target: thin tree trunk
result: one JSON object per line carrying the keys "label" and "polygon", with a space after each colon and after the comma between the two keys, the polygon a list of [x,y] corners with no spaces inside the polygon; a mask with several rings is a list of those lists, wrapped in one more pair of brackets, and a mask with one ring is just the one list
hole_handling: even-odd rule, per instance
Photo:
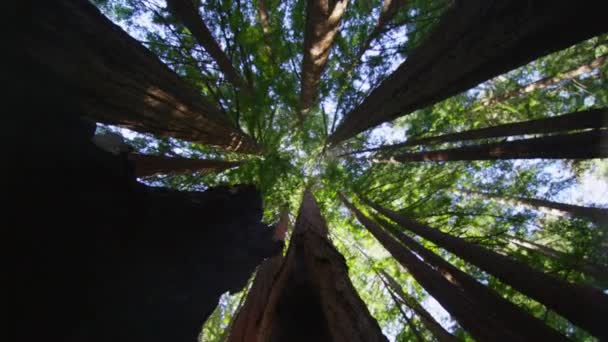
{"label": "thin tree trunk", "polygon": [[411,319],[409,317],[408,318],[406,313],[401,306],[403,303],[403,301],[398,299],[396,295],[392,290],[393,289],[388,288],[387,284],[383,281],[383,282],[387,287],[387,291],[388,291],[391,298],[397,307],[407,325],[411,330],[415,337],[417,341],[421,342],[425,341],[418,330],[415,326]]}
{"label": "thin tree trunk", "polygon": [[304,52],[301,76],[301,89],[299,103],[298,119],[300,124],[303,122],[305,116],[314,104],[318,85],[320,81],[322,73],[328,59],[333,41],[338,31],[341,19],[347,7],[348,0],[308,0],[306,7],[306,25],[304,35]]}
{"label": "thin tree trunk", "polygon": [[527,265],[484,248],[417,222],[397,213],[370,202],[368,204],[383,215],[389,218],[401,226],[447,250],[488,272],[525,295],[538,301],[557,313],[601,339],[608,337],[604,326],[603,317],[608,317],[608,297],[600,291],[584,285],[569,283],[533,269]]}
{"label": "thin tree trunk", "polygon": [[261,26],[265,44],[268,54],[272,60],[274,56],[272,50],[272,31],[269,19],[268,7],[265,0],[257,0],[257,6],[258,18]]}
{"label": "thin tree trunk", "polygon": [[228,81],[234,85],[241,88],[246,91],[250,91],[234,66],[228,57],[222,50],[209,29],[208,29],[199,13],[199,11],[192,0],[166,0],[169,9],[185,26],[216,62]]}
{"label": "thin tree trunk", "polygon": [[416,280],[432,296],[469,332],[477,339],[481,341],[511,341],[520,340],[518,335],[506,328],[502,322],[486,311],[470,298],[457,286],[417,257],[412,251],[406,248],[386,232],[377,224],[364,215],[341,194],[339,194],[342,201],[357,218],[367,229],[385,248]]}
{"label": "thin tree trunk", "polygon": [[344,259],[327,238],[328,228],[310,191],[305,191],[302,203],[284,262],[273,284],[259,327],[258,341],[380,341],[386,341],[378,325],[357,293],[348,277],[347,267]]}
{"label": "thin tree trunk", "polygon": [[551,133],[572,130],[594,128],[604,128],[608,127],[608,108],[603,108],[571,113],[558,116],[533,120],[522,122],[512,123],[460,132],[409,140],[405,142],[391,145],[387,145],[374,148],[359,150],[347,154],[353,154],[376,151],[390,151],[409,146],[425,145],[470,140],[511,136],[531,134]]}
{"label": "thin tree trunk", "polygon": [[333,146],[365,130],[445,99],[468,89],[480,83],[548,54],[605,32],[608,28],[603,16],[602,3],[576,2],[561,0],[492,2],[477,0],[473,1],[456,1],[444,15],[438,25],[397,70],[384,81],[357,107],[345,116],[343,121],[329,139],[329,143]]}
{"label": "thin tree trunk", "polygon": [[505,299],[488,287],[481,284],[475,279],[443,259],[431,251],[425,248],[413,239],[409,237],[381,218],[376,216],[376,222],[378,222],[395,237],[408,248],[421,257],[427,263],[434,268],[448,280],[457,286],[473,301],[475,301],[488,312],[496,316],[496,319],[503,322],[506,327],[517,334],[521,339],[530,341],[535,340],[568,341],[564,336],[549,327],[540,320],[531,315],[516,305]]}
{"label": "thin tree trunk", "polygon": [[563,81],[570,80],[601,67],[606,61],[608,59],[608,55],[602,55],[576,68],[557,75],[552,77],[547,77],[511,91],[491,97],[486,98],[481,100],[481,106],[491,106],[532,92],[541,89],[557,84]]}
{"label": "thin tree trunk", "polygon": [[[35,83],[45,79],[62,92],[57,92],[62,99],[51,97],[52,101],[72,104],[64,110],[88,116],[96,121],[123,126],[135,130],[192,141],[232,151],[247,153],[260,153],[260,148],[253,140],[238,129],[215,107],[201,97],[200,93],[181,79],[146,48],[101,14],[90,2],[61,0],[43,5],[29,6],[27,15],[31,21],[26,30],[20,30],[19,46],[15,50],[24,69],[37,70]],[[50,92],[49,88],[40,91]]]}
{"label": "thin tree trunk", "polygon": [[513,196],[504,196],[492,194],[484,192],[468,191],[469,193],[489,198],[500,199],[511,201],[536,208],[546,208],[556,210],[570,215],[574,217],[578,217],[587,219],[598,225],[608,225],[608,209],[604,208],[588,207],[557,202],[541,199],[528,198]]}
{"label": "thin tree trunk", "polygon": [[145,177],[157,174],[171,174],[193,172],[201,172],[205,174],[223,171],[227,169],[236,167],[242,164],[242,161],[225,161],[219,160],[197,159],[158,156],[135,153],[129,154],[128,159],[134,163],[135,167],[135,174],[137,178]]}
{"label": "thin tree trunk", "polygon": [[397,154],[389,159],[374,159],[375,162],[383,162],[388,163],[401,162],[442,161],[502,160],[511,159],[533,159],[537,158],[552,159],[581,159],[608,158],[608,130],[593,130],[585,132],[570,134],[564,134],[512,141],[462,147],[442,150],[423,152]]}
{"label": "thin tree trunk", "polygon": [[388,273],[380,270],[380,275],[383,282],[390,290],[391,292],[395,294],[399,301],[407,306],[416,313],[424,325],[439,342],[454,342],[459,340],[455,336],[443,328],[426,309],[419,304],[415,298],[405,292],[395,279],[391,277]]}

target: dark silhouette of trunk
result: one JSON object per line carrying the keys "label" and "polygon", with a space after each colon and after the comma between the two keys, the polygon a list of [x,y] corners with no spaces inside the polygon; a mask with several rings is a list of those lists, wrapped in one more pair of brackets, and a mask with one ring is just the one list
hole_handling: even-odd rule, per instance
{"label": "dark silhouette of trunk", "polygon": [[486,271],[525,295],[538,301],[557,313],[601,339],[607,337],[602,317],[608,317],[608,297],[600,291],[584,285],[570,283],[538,271],[525,264],[448,234],[408,218],[393,211],[372,203],[368,202],[375,210],[397,223],[402,227],[428,240]]}
{"label": "dark silhouette of trunk", "polygon": [[442,161],[502,160],[511,159],[533,159],[537,158],[552,159],[583,159],[604,158],[608,157],[608,130],[593,130],[580,133],[565,134],[487,144],[470,146],[424,152],[406,153],[401,153],[384,160],[382,156],[373,161],[386,163],[399,162]]}
{"label": "dark silhouette of trunk", "polygon": [[157,174],[171,174],[193,172],[199,172],[205,174],[223,171],[227,169],[237,167],[243,163],[240,161],[228,161],[204,159],[196,159],[147,155],[136,153],[130,153],[127,158],[134,163],[136,177],[145,177]]}
{"label": "dark silhouette of trunk", "polygon": [[305,116],[314,104],[318,85],[320,81],[322,73],[328,59],[333,41],[338,31],[341,19],[347,7],[348,0],[307,0],[306,5],[306,22],[304,36],[304,53],[302,65],[301,80],[301,89],[299,103],[298,118],[299,124],[302,124]]}
{"label": "dark silhouette of trunk", "polygon": [[608,127],[608,108],[602,108],[570,113],[554,117],[545,118],[521,122],[506,124],[460,132],[408,140],[406,142],[355,151],[348,154],[378,151],[386,152],[409,146],[426,145],[469,140],[512,136],[521,135],[561,132],[580,129],[597,128],[604,128]]}
{"label": "dark silhouette of trunk", "polygon": [[446,309],[472,336],[481,341],[510,341],[519,340],[518,335],[506,328],[502,322],[481,307],[464,293],[457,285],[451,282],[438,272],[416,256],[412,251],[406,248],[386,232],[377,224],[364,215],[341,194],[339,194],[342,201],[364,226],[407,271],[415,278],[418,283]]}
{"label": "dark silhouette of trunk", "polygon": [[508,329],[518,335],[520,339],[530,341],[535,340],[568,341],[565,337],[519,307],[505,299],[491,289],[483,285],[469,275],[457,268],[400,231],[391,224],[375,215],[376,222],[378,222],[405,246],[418,255],[427,263],[439,272],[448,280],[460,288],[471,300],[476,302],[489,313],[495,316],[497,320],[501,321]]}
{"label": "dark silhouette of trunk", "polygon": [[570,215],[574,217],[578,217],[587,219],[601,226],[604,225],[608,225],[608,209],[605,208],[589,207],[568,204],[541,199],[527,198],[523,197],[498,195],[484,192],[472,191],[467,191],[467,193],[493,199],[511,201],[538,209],[541,208],[546,208],[556,210]]}
{"label": "dark silhouette of trunk", "polygon": [[384,280],[382,280],[385,285],[390,296],[393,301],[398,309],[407,325],[410,329],[414,335],[416,339],[416,341],[423,342],[425,341],[418,330],[415,326],[411,319],[408,317],[406,313],[401,306],[403,304],[403,301],[399,299],[393,291],[388,286]]}
{"label": "dark silhouette of trunk", "polygon": [[295,224],[289,247],[282,266],[274,281],[259,327],[258,341],[386,341],[377,323],[372,317],[349,280],[345,260],[327,239],[327,226],[310,191],[305,191],[299,214]]}
{"label": "dark silhouette of trunk", "polygon": [[252,92],[247,88],[245,83],[236,69],[226,54],[222,50],[209,29],[208,29],[199,13],[199,9],[197,8],[192,0],[166,0],[168,9],[179,19],[192,34],[197,41],[209,54],[213,58],[228,81],[237,87],[241,87],[245,91]]}
{"label": "dark silhouette of trunk", "polygon": [[[62,99],[51,98],[67,106],[63,110],[86,115],[98,122],[123,126],[138,131],[173,137],[218,147],[227,150],[246,153],[260,153],[260,148],[253,140],[238,129],[215,107],[202,98],[199,92],[181,79],[146,48],[101,14],[90,2],[61,0],[43,5],[28,6],[23,3],[23,14],[30,22],[27,28],[19,31],[19,45],[14,49],[21,70],[36,70],[37,74],[31,77],[39,84],[43,78],[52,86],[52,92]],[[26,91],[34,90],[49,93],[51,89],[29,84],[25,84]]]}
{"label": "dark silhouette of trunk", "polygon": [[508,92],[480,100],[482,106],[491,106],[503,102],[505,102],[513,98],[521,96],[559,83],[563,81],[570,80],[590,72],[601,67],[605,63],[608,58],[608,55],[603,55],[575,68],[551,77],[544,78]]}
{"label": "dark silhouette of trunk", "polygon": [[385,286],[389,288],[390,292],[394,294],[397,300],[411,309],[420,319],[424,325],[439,342],[454,342],[459,340],[456,337],[442,327],[426,309],[420,305],[416,299],[404,291],[397,281],[384,271],[380,270],[379,275]]}
{"label": "dark silhouette of trunk", "polygon": [[464,91],[480,83],[553,52],[608,31],[601,4],[585,2],[578,3],[562,0],[492,2],[478,0],[474,1],[455,1],[443,16],[437,26],[409,56],[401,66],[375,89],[361,104],[345,116],[343,121],[329,139],[329,143],[333,146],[365,130],[440,101]]}
{"label": "dark silhouette of trunk", "polygon": [[[260,331],[260,326],[273,284],[284,260],[283,256],[280,254],[266,260],[259,266],[251,288],[248,293],[244,304],[236,315],[234,322],[230,330],[227,341],[232,342],[257,342]],[[281,214],[281,217],[274,230],[274,237],[275,241],[284,241],[289,225],[288,211],[284,210]]]}
{"label": "dark silhouette of trunk", "polygon": [[589,276],[594,279],[593,284],[601,288],[608,288],[608,268],[599,264],[591,263],[585,260],[575,260],[576,257],[549,247],[511,235],[506,235],[504,239],[519,248],[534,254],[539,254],[560,264],[565,265],[571,269]]}

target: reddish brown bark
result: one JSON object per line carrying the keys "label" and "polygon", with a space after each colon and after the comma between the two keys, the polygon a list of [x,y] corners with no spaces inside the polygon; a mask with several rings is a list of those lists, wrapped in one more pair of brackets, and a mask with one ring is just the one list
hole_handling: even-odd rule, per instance
{"label": "reddish brown bark", "polygon": [[608,130],[594,130],[581,133],[565,134],[480,145],[468,146],[457,148],[424,152],[410,153],[402,153],[388,159],[375,159],[374,162],[409,162],[432,161],[460,161],[483,160],[528,159],[542,158],[547,159],[581,159],[604,158],[608,157]]}
{"label": "reddish brown bark", "polygon": [[135,173],[136,177],[145,177],[157,174],[171,174],[193,172],[200,172],[206,174],[214,172],[220,172],[230,168],[237,167],[243,163],[240,161],[225,161],[219,160],[197,159],[174,157],[170,157],[147,155],[136,153],[132,153],[127,157],[135,164]]}
{"label": "reddish brown bark", "polygon": [[602,317],[608,317],[608,297],[600,291],[584,285],[570,283],[533,269],[528,265],[489,250],[410,219],[393,211],[372,203],[368,202],[375,210],[397,223],[402,227],[428,240],[486,271],[525,295],[538,301],[599,338],[607,337]]}
{"label": "reddish brown bark", "polygon": [[211,56],[216,62],[228,81],[238,87],[243,87],[246,91],[245,83],[228,57],[222,50],[210,31],[205,24],[197,8],[192,0],[167,0],[167,6],[171,11],[186,27]]}
{"label": "reddish brown bark", "polygon": [[482,341],[509,341],[518,340],[517,335],[504,327],[503,323],[481,307],[464,293],[459,287],[452,283],[437,271],[421,260],[410,250],[406,248],[386,232],[377,224],[368,218],[349,202],[341,193],[340,199],[365,227],[385,248],[416,280],[428,293],[432,296],[475,338]]}
{"label": "reddish brown bark", "polygon": [[527,121],[500,125],[467,131],[409,140],[402,143],[355,151],[347,154],[352,154],[376,151],[382,151],[384,152],[398,149],[403,147],[469,140],[530,134],[549,133],[581,129],[596,128],[604,128],[608,127],[608,108],[602,108],[570,113],[558,116]]}
{"label": "reddish brown bark", "polygon": [[455,3],[444,15],[435,29],[393,74],[384,81],[357,107],[345,116],[343,121],[329,139],[330,145],[335,145],[367,129],[430,105],[466,90],[480,83],[545,55],[607,31],[601,4],[588,2],[574,3],[570,1],[512,1],[506,2],[478,0]]}
{"label": "reddish brown bark", "polygon": [[22,44],[15,50],[19,57],[19,61],[31,69],[39,70],[39,79],[44,75],[54,82],[54,87],[61,89],[66,102],[71,104],[69,110],[84,114],[97,121],[124,126],[134,130],[193,141],[233,151],[247,153],[257,153],[261,150],[254,141],[238,129],[216,108],[201,97],[199,92],[182,80],[147,49],[100,13],[90,2],[61,0],[48,5],[27,7],[29,22],[27,29],[21,30],[19,40]]}
{"label": "reddish brown bark", "polygon": [[345,260],[332,245],[327,238],[327,226],[311,193],[306,190],[284,263],[275,280],[260,325],[260,331],[257,341],[386,341],[377,323],[372,317],[349,280]]}
{"label": "reddish brown bark", "polygon": [[397,229],[392,225],[379,217],[375,217],[378,222],[405,246],[414,252],[451,282],[460,288],[471,300],[476,302],[490,314],[493,315],[522,340],[542,340],[549,339],[552,341],[568,341],[565,337],[549,327],[545,323],[531,315],[523,309],[505,299],[491,289],[483,285],[469,275],[449,263]]}
{"label": "reddish brown bark", "polygon": [[333,41],[338,31],[341,19],[347,7],[348,0],[308,0],[306,7],[306,26],[304,36],[304,53],[301,76],[301,88],[299,104],[298,119],[301,124],[305,116],[314,104],[318,85],[324,68],[328,59]]}

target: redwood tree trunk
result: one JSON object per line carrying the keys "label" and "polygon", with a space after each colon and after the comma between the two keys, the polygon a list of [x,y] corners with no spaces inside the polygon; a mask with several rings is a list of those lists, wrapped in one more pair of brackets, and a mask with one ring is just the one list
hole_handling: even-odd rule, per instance
{"label": "redwood tree trunk", "polygon": [[136,177],[145,177],[157,174],[170,174],[192,172],[201,172],[205,174],[215,172],[220,172],[230,168],[237,167],[243,163],[240,161],[225,161],[219,160],[197,159],[174,157],[170,157],[147,155],[136,153],[132,153],[127,157],[135,164],[135,173]]}
{"label": "redwood tree trunk", "polygon": [[554,1],[494,1],[477,0],[473,1],[456,1],[444,15],[437,26],[403,64],[365,99],[360,105],[350,112],[329,139],[330,144],[334,145],[367,129],[455,95],[491,78],[497,76],[549,53],[559,50],[607,31],[608,27],[604,19],[602,5],[598,2],[573,2],[564,0]]}
{"label": "redwood tree trunk", "polygon": [[585,218],[599,225],[608,225],[608,209],[603,208],[589,207],[568,204],[539,199],[516,197],[508,197],[508,198],[524,204],[536,207],[541,207],[548,208],[564,212],[576,217],[580,217]]}
{"label": "redwood tree trunk", "polygon": [[395,212],[382,207],[373,203],[368,203],[376,210],[401,226],[447,250],[488,272],[520,292],[538,301],[557,313],[601,339],[608,337],[602,317],[608,317],[608,297],[600,291],[584,285],[570,283],[535,270],[527,265],[484,248],[417,222]]}
{"label": "redwood tree trunk", "polygon": [[424,259],[424,261],[434,268],[447,279],[457,286],[472,300],[482,307],[489,313],[493,315],[522,340],[532,341],[535,340],[568,341],[565,337],[519,307],[505,299],[491,289],[483,285],[469,275],[449,263],[431,251],[425,248],[413,239],[409,237],[381,218],[376,217],[376,222],[380,222],[382,226],[408,248]]}
{"label": "redwood tree trunk", "polygon": [[386,341],[377,323],[371,315],[349,280],[345,260],[332,245],[327,238],[327,227],[311,192],[305,191],[299,214],[294,229],[284,263],[274,281],[259,328],[258,341]]}
{"label": "redwood tree trunk", "polygon": [[306,11],[306,25],[304,35],[304,52],[301,76],[301,88],[299,104],[298,119],[301,124],[304,119],[304,117],[314,104],[318,85],[320,81],[323,70],[328,59],[333,41],[338,31],[341,19],[347,7],[348,0],[307,0]]}
{"label": "redwood tree trunk", "polygon": [[167,0],[167,6],[186,27],[217,63],[219,68],[226,77],[227,80],[236,86],[245,88],[245,83],[230,60],[222,50],[210,31],[205,24],[199,13],[199,11],[192,0]]}
{"label": "redwood tree trunk", "polygon": [[[29,18],[28,25],[19,31],[18,45],[15,50],[22,70],[36,70],[35,78],[26,83],[26,91],[36,91],[41,99],[49,92],[57,93],[62,99],[48,96],[53,101],[69,104],[63,110],[89,116],[96,121],[123,126],[138,131],[173,137],[218,147],[232,151],[248,153],[259,153],[260,149],[253,140],[238,129],[216,108],[201,97],[200,93],[180,78],[147,49],[101,14],[89,1],[62,0],[41,4],[28,1],[21,5],[22,16]],[[44,88],[38,85],[43,78],[53,88]]]}
{"label": "redwood tree trunk", "polygon": [[541,158],[548,159],[583,159],[604,158],[608,157],[608,130],[594,130],[581,133],[565,134],[495,143],[462,147],[435,151],[397,154],[389,159],[376,159],[375,162],[409,162],[432,161],[461,161],[484,160],[529,159]]}
{"label": "redwood tree trunk", "polygon": [[504,326],[504,323],[485,310],[465,294],[459,287],[452,283],[441,274],[421,260],[410,250],[406,248],[386,232],[377,224],[365,216],[340,193],[341,200],[357,218],[385,248],[416,280],[434,298],[474,337],[481,341],[511,341],[520,339],[517,335]]}

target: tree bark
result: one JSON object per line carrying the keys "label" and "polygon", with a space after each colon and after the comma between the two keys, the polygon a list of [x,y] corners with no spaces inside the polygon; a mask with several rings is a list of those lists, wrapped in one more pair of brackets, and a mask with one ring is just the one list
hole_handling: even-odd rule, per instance
{"label": "tree bark", "polygon": [[242,164],[242,161],[229,161],[202,159],[196,159],[147,155],[136,153],[130,153],[128,159],[134,163],[135,167],[135,174],[137,178],[145,177],[157,174],[171,174],[193,172],[201,172],[205,174],[223,171],[227,169],[236,167]]}
{"label": "tree bark", "polygon": [[327,238],[327,226],[310,191],[305,191],[302,203],[284,263],[275,279],[260,325],[260,332],[256,341],[386,341],[377,323],[372,317],[349,280],[344,258],[340,255]]}
{"label": "tree bark", "polygon": [[482,307],[490,314],[503,323],[510,331],[519,336],[519,339],[527,341],[537,340],[568,341],[565,337],[519,307],[505,299],[488,287],[483,285],[472,277],[443,259],[431,251],[425,248],[413,239],[409,237],[381,218],[375,217],[382,226],[405,246],[418,255],[427,263],[434,268],[440,273],[449,281],[459,288],[472,300]]}
{"label": "tree bark", "polygon": [[385,248],[416,280],[434,298],[474,337],[481,341],[510,341],[521,340],[515,333],[506,328],[502,322],[481,307],[464,293],[461,289],[423,261],[418,258],[412,251],[406,248],[386,232],[377,224],[368,218],[349,202],[343,195],[339,194],[342,201],[365,227]]}
{"label": "tree bark", "polygon": [[304,35],[304,53],[302,65],[301,80],[301,89],[299,103],[298,119],[301,125],[304,118],[315,102],[317,88],[321,78],[322,73],[328,59],[333,41],[338,31],[341,19],[347,7],[348,0],[307,0],[306,11],[306,25]]}
{"label": "tree bark", "polygon": [[258,17],[260,24],[262,28],[263,35],[267,50],[268,54],[272,60],[273,58],[272,45],[272,31],[269,19],[268,7],[265,0],[257,0],[257,7]]}
{"label": "tree bark", "polygon": [[376,151],[392,151],[403,147],[435,144],[460,141],[511,136],[533,134],[550,133],[581,129],[595,128],[598,129],[608,127],[608,108],[603,108],[571,113],[558,116],[501,125],[455,133],[450,133],[442,135],[409,140],[405,142],[396,144],[382,146],[375,148],[365,149],[348,153],[353,154]]}
{"label": "tree bark", "polygon": [[[607,31],[608,26],[603,19],[601,5],[597,3],[573,3],[569,1],[511,1],[507,2],[478,0],[474,1],[457,2],[446,12],[435,29],[393,74],[380,84],[360,105],[350,112],[329,139],[329,143],[333,146],[365,130],[445,99],[468,89],[480,83],[548,54]],[[583,17],[578,13],[587,13]]]}
{"label": "tree bark", "polygon": [[368,204],[383,215],[389,218],[404,228],[428,240],[486,271],[525,295],[538,301],[557,313],[601,339],[607,337],[602,317],[608,317],[608,297],[600,291],[584,285],[570,283],[535,270],[525,264],[496,253],[484,248],[417,222],[395,212],[370,202]]}
{"label": "tree bark", "polygon": [[380,273],[380,277],[385,284],[396,296],[398,300],[416,313],[424,325],[439,342],[454,342],[459,340],[456,337],[442,327],[427,310],[419,304],[415,298],[405,292],[395,279],[393,278],[387,273],[381,270]]}
{"label": "tree bark", "polygon": [[[23,70],[36,70],[35,78],[26,85],[26,91],[36,91],[43,97],[50,92],[56,93],[60,98],[48,96],[49,100],[66,106],[64,110],[86,115],[97,121],[123,126],[135,130],[197,142],[231,151],[247,153],[260,153],[260,148],[253,140],[238,129],[216,108],[201,97],[199,92],[182,80],[147,49],[105,17],[88,1],[75,1],[61,0],[52,4],[24,6],[22,16],[30,18],[30,24],[20,32],[19,45],[15,50]],[[52,84],[53,89],[42,88],[41,83]]]}
{"label": "tree bark", "polygon": [[388,163],[401,162],[442,161],[502,160],[511,159],[533,159],[537,158],[552,159],[583,159],[608,158],[608,130],[593,130],[585,132],[570,134],[565,134],[487,144],[424,152],[408,153],[401,153],[387,159],[374,159],[375,162],[383,162]]}
{"label": "tree bark", "polygon": [[228,81],[232,83],[234,86],[239,87],[246,91],[251,91],[246,88],[246,84],[242,79],[239,73],[230,60],[222,50],[210,31],[205,24],[197,8],[192,0],[167,0],[167,5],[169,9],[185,26],[216,62]]}

